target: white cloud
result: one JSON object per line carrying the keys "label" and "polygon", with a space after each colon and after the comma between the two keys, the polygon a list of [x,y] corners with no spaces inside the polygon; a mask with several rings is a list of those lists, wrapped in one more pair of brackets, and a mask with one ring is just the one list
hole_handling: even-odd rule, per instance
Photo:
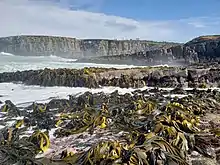
{"label": "white cloud", "polygon": [[[80,38],[99,38],[124,39],[122,38],[130,39],[134,39],[138,38],[142,39],[153,40],[182,41],[184,42],[199,35],[218,33],[220,33],[219,24],[219,18],[215,17],[210,20],[209,18],[193,18],[182,20],[154,21],[141,21],[115,16],[106,15],[102,13],[98,13],[80,10],[69,10],[69,0],[55,0],[51,1],[39,0],[37,2],[33,0],[0,0],[0,7],[1,22],[0,29],[0,36],[6,36],[26,34],[33,35],[51,35],[66,36]],[[91,8],[96,9],[103,0],[99,0],[96,5],[92,4],[92,0],[73,0],[71,2],[72,8],[83,8],[90,5]]]}

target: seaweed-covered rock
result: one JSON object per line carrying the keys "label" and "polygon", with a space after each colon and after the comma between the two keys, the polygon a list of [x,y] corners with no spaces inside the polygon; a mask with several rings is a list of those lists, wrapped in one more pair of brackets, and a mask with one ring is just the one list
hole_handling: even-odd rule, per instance
{"label": "seaweed-covered rock", "polygon": [[121,69],[103,68],[86,68],[77,70],[75,69],[49,69],[39,70],[19,71],[11,73],[0,73],[0,82],[22,82],[29,85],[54,86],[84,87],[93,88],[97,88],[101,86],[116,86],[124,88],[140,88],[145,86],[162,87],[198,87],[207,88],[211,86],[216,86],[219,84],[220,76],[220,70],[217,68],[199,69],[191,67],[148,67],[144,68]]}
{"label": "seaweed-covered rock", "polygon": [[[172,91],[158,88],[153,89],[137,90],[131,93],[121,94],[117,91],[107,94],[102,92],[98,93],[85,92],[79,96],[69,96],[69,99],[55,99],[45,104],[34,103],[23,110],[28,112],[24,114],[24,118],[16,121],[10,128],[20,131],[20,136],[23,137],[31,127],[34,133],[28,134],[29,140],[35,147],[34,151],[38,153],[42,150],[46,156],[51,157],[51,153],[45,149],[58,150],[55,160],[54,156],[51,161],[57,163],[87,164],[113,162],[132,164],[137,164],[142,161],[150,164],[155,163],[166,164],[167,160],[175,164],[180,164],[184,165],[188,164],[210,163],[219,161],[219,149],[220,145],[219,132],[220,120],[219,116],[220,112],[220,102],[219,98],[220,92],[216,90],[196,89],[185,90],[182,88],[176,88]],[[10,136],[6,133],[7,136],[0,134],[0,139],[6,142]],[[180,94],[184,93],[184,97],[171,97],[171,94]],[[8,118],[4,118],[3,122],[8,122]],[[92,162],[88,162],[88,156]],[[44,132],[45,128],[48,131]]]}
{"label": "seaweed-covered rock", "polygon": [[11,116],[20,116],[20,111],[10,100],[6,100],[5,103],[0,109],[1,112],[6,112]]}

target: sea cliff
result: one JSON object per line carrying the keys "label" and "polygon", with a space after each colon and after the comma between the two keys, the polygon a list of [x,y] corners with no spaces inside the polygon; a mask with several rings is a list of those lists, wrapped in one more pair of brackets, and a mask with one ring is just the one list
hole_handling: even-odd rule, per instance
{"label": "sea cliff", "polygon": [[45,55],[55,55],[63,57],[73,58],[77,58],[79,63],[80,62],[111,63],[116,64],[150,65],[161,64],[165,64],[180,65],[194,63],[219,61],[220,51],[220,35],[212,35],[208,36],[201,36],[194,39],[184,44],[178,43],[163,42],[159,42],[143,40],[119,40],[97,39],[80,39],[64,37],[44,36],[15,36],[0,38],[0,52],[5,52],[14,54],[19,55],[30,55],[34,56]]}
{"label": "sea cliff", "polygon": [[138,65],[151,65],[160,64],[181,65],[186,64],[186,65],[194,63],[195,64],[207,62],[219,62],[220,58],[220,36],[216,35],[211,35],[213,36],[201,36],[194,39],[184,44],[178,44],[171,46],[165,46],[160,48],[143,51],[124,55],[111,56],[107,56],[88,58],[81,59],[79,62],[87,62],[87,61],[99,63],[124,63]]}
{"label": "sea cliff", "polygon": [[175,43],[157,42],[152,41],[134,40],[119,40],[97,39],[86,39],[82,40],[74,38],[63,37],[47,36],[12,36],[8,37],[0,38],[0,52],[5,52],[20,55],[52,55],[50,54],[66,57],[78,58],[96,56],[111,56],[125,54],[131,54],[139,52],[151,50],[156,48],[160,48],[164,46],[171,45],[169,46],[176,45]]}

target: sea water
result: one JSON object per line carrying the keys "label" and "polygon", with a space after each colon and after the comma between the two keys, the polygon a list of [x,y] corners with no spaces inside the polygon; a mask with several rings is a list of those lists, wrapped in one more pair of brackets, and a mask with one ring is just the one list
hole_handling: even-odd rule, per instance
{"label": "sea water", "polygon": [[113,68],[111,67],[118,68],[129,68],[136,67],[133,65],[121,65],[105,64],[85,63],[74,63],[78,60],[76,59],[69,59],[56,56],[52,55],[48,56],[21,56],[15,55],[8,53],[0,52],[0,73],[5,72],[11,72],[28,70],[32,69],[33,70],[48,68],[54,69],[57,68],[71,68],[80,69],[86,67],[98,67]]}
{"label": "sea water", "polygon": [[[22,84],[4,83],[0,83],[0,101],[4,102],[6,100],[11,100],[14,104],[19,105],[26,105],[31,103],[35,101],[38,102],[47,102],[54,98],[65,98],[69,96],[67,95],[72,95],[81,94],[87,91],[94,92],[101,92],[110,93],[117,90],[122,93],[128,93],[136,89],[131,89],[131,88],[127,89],[123,89],[116,87],[103,87],[99,89],[78,88],[60,87],[50,87],[30,86],[26,86]],[[7,72],[11,72],[29,70],[34,70],[48,68],[54,69],[59,68],[69,68],[80,69],[86,67],[94,67],[117,68],[130,68],[137,67],[134,65],[124,65],[106,64],[84,63],[76,63],[77,59],[69,59],[56,56],[52,55],[48,56],[20,56],[4,52],[0,52],[0,73]]]}

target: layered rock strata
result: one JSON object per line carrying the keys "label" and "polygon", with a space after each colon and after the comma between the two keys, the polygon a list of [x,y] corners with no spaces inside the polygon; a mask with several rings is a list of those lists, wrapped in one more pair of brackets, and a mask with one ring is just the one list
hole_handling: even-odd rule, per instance
{"label": "layered rock strata", "polygon": [[172,46],[177,44],[176,43],[158,42],[151,41],[133,40],[119,40],[97,39],[85,39],[83,40],[74,38],[66,37],[44,36],[12,36],[8,37],[0,38],[0,52],[6,52],[18,55],[27,55],[32,56],[41,55],[55,55],[63,57],[78,58],[86,57],[103,56],[110,56],[124,54],[130,54],[143,51],[151,50],[157,48],[157,49],[168,45]]}

